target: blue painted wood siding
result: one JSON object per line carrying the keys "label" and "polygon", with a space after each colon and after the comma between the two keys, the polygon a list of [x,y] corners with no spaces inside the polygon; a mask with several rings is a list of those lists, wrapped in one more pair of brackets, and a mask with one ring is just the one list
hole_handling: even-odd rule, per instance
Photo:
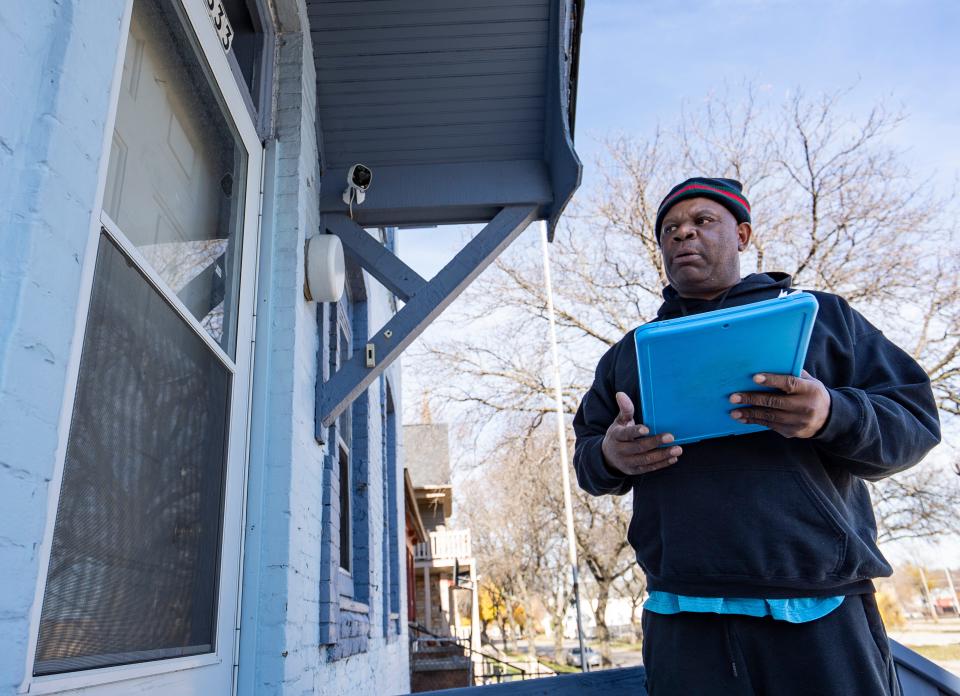
{"label": "blue painted wood siding", "polygon": [[317,73],[319,117],[325,143],[325,167],[344,170],[357,161],[371,166],[481,161],[542,160],[544,151],[545,112],[551,3],[546,0],[484,0],[481,7],[473,0],[402,0],[352,1],[310,0],[309,13]]}
{"label": "blue painted wood siding", "polygon": [[643,667],[629,667],[625,668],[600,670],[586,673],[566,674],[535,679],[512,681],[497,685],[492,685],[456,688],[437,691],[422,692],[424,696],[577,696],[585,694],[604,694],[608,696],[647,696],[645,671]]}

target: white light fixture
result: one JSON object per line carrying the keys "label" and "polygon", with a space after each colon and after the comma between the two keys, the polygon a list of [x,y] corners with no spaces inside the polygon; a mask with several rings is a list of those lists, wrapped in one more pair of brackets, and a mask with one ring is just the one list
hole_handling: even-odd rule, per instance
{"label": "white light fixture", "polygon": [[330,234],[321,234],[310,238],[307,242],[305,265],[305,276],[304,295],[308,301],[323,302],[337,302],[343,294],[345,280],[345,264],[342,243],[337,236]]}

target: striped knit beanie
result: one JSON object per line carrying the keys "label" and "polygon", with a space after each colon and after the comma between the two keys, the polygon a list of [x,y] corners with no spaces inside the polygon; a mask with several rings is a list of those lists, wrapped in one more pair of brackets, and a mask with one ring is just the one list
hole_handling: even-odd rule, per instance
{"label": "striped knit beanie", "polygon": [[738,223],[750,222],[750,204],[742,193],[742,184],[734,179],[720,178],[693,177],[675,186],[666,196],[661,203],[658,209],[655,226],[656,237],[659,245],[663,219],[672,206],[683,200],[698,197],[708,198],[719,203],[728,209],[735,218]]}

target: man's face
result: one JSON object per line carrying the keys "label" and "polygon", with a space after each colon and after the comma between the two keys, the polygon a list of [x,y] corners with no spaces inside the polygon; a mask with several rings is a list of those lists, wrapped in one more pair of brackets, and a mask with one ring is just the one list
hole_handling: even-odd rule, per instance
{"label": "man's face", "polygon": [[661,230],[661,246],[666,274],[671,284],[681,296],[708,299],[715,297],[740,280],[739,253],[749,241],[751,233],[750,223],[738,223],[730,211],[720,204],[708,198],[691,198],[679,202],[672,207],[664,218]]}

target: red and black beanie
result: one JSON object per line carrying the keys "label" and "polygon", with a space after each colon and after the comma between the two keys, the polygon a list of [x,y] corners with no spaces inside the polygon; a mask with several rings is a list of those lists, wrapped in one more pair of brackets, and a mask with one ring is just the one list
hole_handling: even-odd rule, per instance
{"label": "red and black beanie", "polygon": [[658,243],[660,242],[662,221],[672,206],[683,200],[698,197],[708,198],[721,204],[729,210],[738,223],[751,222],[749,202],[742,192],[742,184],[734,179],[719,178],[693,177],[673,187],[662,201],[658,209],[655,226],[655,232]]}

